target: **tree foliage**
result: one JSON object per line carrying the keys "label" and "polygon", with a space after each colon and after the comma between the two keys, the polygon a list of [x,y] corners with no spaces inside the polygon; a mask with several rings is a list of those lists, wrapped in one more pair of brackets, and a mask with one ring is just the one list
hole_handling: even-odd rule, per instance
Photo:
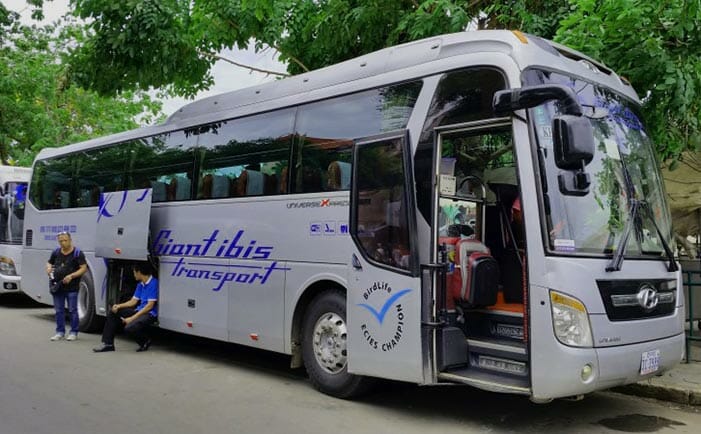
{"label": "tree foliage", "polygon": [[59,27],[52,26],[42,27],[20,25],[15,16],[10,16],[7,26],[2,28],[2,39],[0,47],[0,159],[4,165],[12,161],[21,165],[30,165],[37,151],[46,147],[55,147],[137,127],[136,117],[141,116],[143,122],[149,122],[159,115],[161,104],[142,92],[127,91],[115,98],[105,97],[71,84],[66,64],[61,58],[84,36],[81,27],[73,24]]}
{"label": "tree foliage", "polygon": [[701,0],[676,0],[661,2],[652,2],[645,0],[581,0],[572,2],[573,7],[567,17],[561,21],[556,36],[557,40],[604,62],[622,75],[628,78],[645,101],[643,108],[650,132],[657,145],[659,155],[664,159],[676,160],[685,149],[701,150],[700,122],[701,116]]}
{"label": "tree foliage", "polygon": [[445,33],[482,28],[505,28],[518,29],[566,44],[602,61],[629,79],[645,101],[644,113],[661,157],[673,161],[686,149],[701,148],[699,129],[701,89],[700,51],[701,0],[670,0],[663,2],[644,0],[250,0],[70,0],[76,15],[90,22],[90,36],[71,54],[72,78],[82,85],[108,95],[131,89],[165,88],[177,94],[189,96],[212,85],[210,70],[221,49],[254,45],[258,49],[275,48],[291,74],[322,67],[388,46]]}

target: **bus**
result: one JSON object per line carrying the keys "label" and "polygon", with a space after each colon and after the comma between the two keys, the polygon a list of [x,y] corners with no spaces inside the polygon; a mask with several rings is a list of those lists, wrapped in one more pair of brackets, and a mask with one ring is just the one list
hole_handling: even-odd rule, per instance
{"label": "bus", "polygon": [[0,294],[7,293],[15,293],[21,291],[20,280],[22,239],[25,205],[28,185],[31,175],[31,168],[0,165]]}
{"label": "bus", "polygon": [[[385,49],[306,74],[195,101],[181,108],[161,124],[40,152],[34,163],[26,211],[23,259],[24,270],[42,270],[59,232],[68,231],[87,257],[89,272],[82,276],[79,306],[82,329],[94,329],[112,301],[124,296],[129,259],[157,259],[160,283],[159,328],[289,354],[292,368],[304,366],[314,387],[332,396],[350,398],[368,390],[378,377],[423,385],[466,384],[491,391],[525,395],[538,403],[634,382],[668,371],[682,359],[684,348],[682,283],[672,244],[670,216],[653,146],[640,113],[641,101],[629,83],[604,65],[566,47],[519,31],[474,31],[439,36]],[[27,272],[24,277],[33,299],[49,302],[48,286],[41,272]]]}

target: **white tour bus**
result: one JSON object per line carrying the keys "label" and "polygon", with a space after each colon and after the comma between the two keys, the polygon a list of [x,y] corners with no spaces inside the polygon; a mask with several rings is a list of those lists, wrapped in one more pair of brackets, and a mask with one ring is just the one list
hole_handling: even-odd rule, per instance
{"label": "white tour bus", "polygon": [[20,292],[20,275],[23,226],[27,189],[31,176],[31,168],[8,166],[1,165],[0,170],[0,293]]}
{"label": "white tour bus", "polygon": [[669,212],[652,145],[639,114],[640,100],[628,82],[605,66],[563,46],[515,31],[475,31],[441,36],[389,48],[313,72],[197,101],[183,107],[163,124],[40,152],[34,164],[25,221],[24,270],[29,294],[39,301],[51,301],[43,268],[59,232],[67,230],[85,254],[90,270],[81,280],[80,314],[82,328],[93,329],[115,299],[129,296],[129,260],[146,258],[147,249],[160,266],[159,327],[288,354],[293,367],[305,365],[314,386],[333,396],[350,397],[365,391],[375,377],[423,384],[462,383],[493,391],[526,395],[539,402],[634,382],[670,369],[682,359],[684,345],[682,284],[673,253]]}

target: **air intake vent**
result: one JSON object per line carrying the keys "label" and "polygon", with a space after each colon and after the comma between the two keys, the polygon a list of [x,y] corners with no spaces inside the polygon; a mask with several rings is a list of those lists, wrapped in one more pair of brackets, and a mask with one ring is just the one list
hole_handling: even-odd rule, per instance
{"label": "air intake vent", "polygon": [[33,230],[30,229],[26,231],[25,240],[25,246],[31,247],[32,246],[33,238]]}

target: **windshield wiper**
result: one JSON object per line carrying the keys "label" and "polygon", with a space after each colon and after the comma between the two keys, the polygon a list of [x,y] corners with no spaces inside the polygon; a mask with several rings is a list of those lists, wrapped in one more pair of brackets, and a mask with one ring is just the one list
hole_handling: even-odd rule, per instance
{"label": "windshield wiper", "polygon": [[[678,270],[674,255],[662,232],[654,219],[654,216],[647,202],[634,199],[630,199],[630,217],[625,224],[623,235],[617,247],[613,257],[606,268],[606,272],[620,271],[626,248],[632,227],[636,227],[636,234],[641,235],[641,218],[646,217],[651,221],[656,231],[669,262],[667,269],[671,272]],[[639,216],[641,209],[644,214]]]}
{"label": "windshield wiper", "polygon": [[648,218],[652,223],[662,244],[664,250],[667,257],[669,261],[668,268],[667,266],[669,272],[673,272],[679,270],[675,260],[674,255],[669,245],[666,240],[664,235],[654,219],[654,215],[649,205],[645,200],[641,204],[642,208],[646,213]]}
{"label": "windshield wiper", "polygon": [[640,202],[636,199],[630,199],[630,216],[625,225],[622,237],[609,264],[607,265],[605,270],[608,272],[616,271],[620,271],[625,251],[631,231],[636,219],[638,219],[638,211],[640,207]]}
{"label": "windshield wiper", "polygon": [[623,235],[610,262],[606,267],[606,272],[620,271],[625,251],[632,228],[635,226],[636,230],[636,238],[640,252],[642,249],[642,241],[643,237],[642,228],[642,216],[638,214],[641,209],[644,213],[644,217],[647,217],[653,224],[667,256],[669,260],[668,269],[669,273],[678,270],[673,253],[670,248],[656,222],[653,214],[647,202],[643,200],[636,199],[636,193],[635,186],[631,179],[627,166],[623,158],[620,159],[622,170],[623,178],[630,207],[630,217],[625,224]]}

